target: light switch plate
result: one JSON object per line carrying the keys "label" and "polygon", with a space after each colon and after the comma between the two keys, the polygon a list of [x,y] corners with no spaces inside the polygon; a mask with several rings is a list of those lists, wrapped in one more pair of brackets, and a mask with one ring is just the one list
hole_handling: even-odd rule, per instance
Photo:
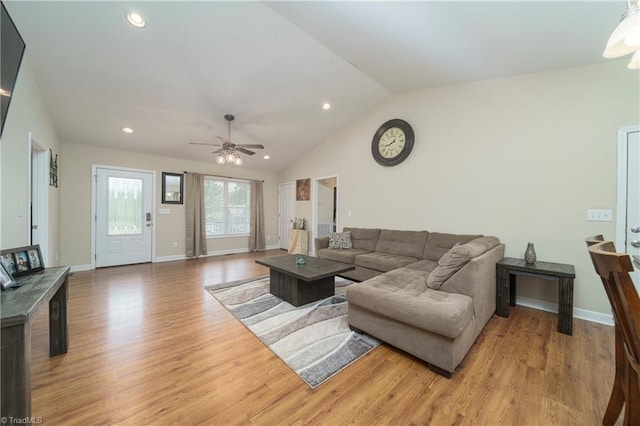
{"label": "light switch plate", "polygon": [[612,209],[587,209],[587,221],[612,221]]}

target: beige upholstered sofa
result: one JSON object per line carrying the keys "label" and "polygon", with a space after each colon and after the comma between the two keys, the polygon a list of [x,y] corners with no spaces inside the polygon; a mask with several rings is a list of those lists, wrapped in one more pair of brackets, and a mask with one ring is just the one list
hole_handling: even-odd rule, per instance
{"label": "beige upholstered sofa", "polygon": [[329,237],[317,238],[315,242],[317,256],[356,265],[356,269],[343,275],[362,282],[351,285],[347,290],[349,326],[363,331],[423,360],[435,371],[447,377],[451,377],[496,309],[496,264],[504,255],[504,246],[497,238],[478,235],[460,235],[421,231],[410,231],[352,228],[344,228],[350,237],[350,248],[329,248]]}

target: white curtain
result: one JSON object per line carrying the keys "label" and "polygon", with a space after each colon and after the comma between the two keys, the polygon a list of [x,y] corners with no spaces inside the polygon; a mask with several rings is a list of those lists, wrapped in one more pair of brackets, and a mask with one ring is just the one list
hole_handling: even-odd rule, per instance
{"label": "white curtain", "polygon": [[204,175],[196,173],[186,173],[186,180],[185,214],[186,220],[186,240],[185,244],[186,252],[186,257],[196,257],[207,254],[207,249],[205,217],[204,188]]}
{"label": "white curtain", "polygon": [[249,251],[255,251],[262,250],[266,248],[265,238],[264,221],[263,190],[263,181],[251,180],[251,194],[250,217],[250,226]]}

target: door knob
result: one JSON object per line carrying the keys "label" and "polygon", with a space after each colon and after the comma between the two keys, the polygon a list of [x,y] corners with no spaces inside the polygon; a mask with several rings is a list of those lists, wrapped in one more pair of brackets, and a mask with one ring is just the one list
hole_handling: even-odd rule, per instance
{"label": "door knob", "polygon": [[640,226],[634,226],[630,228],[631,232],[636,233],[640,233]]}
{"label": "door knob", "polygon": [[631,245],[636,248],[640,248],[640,241],[636,240],[634,240],[630,242]]}

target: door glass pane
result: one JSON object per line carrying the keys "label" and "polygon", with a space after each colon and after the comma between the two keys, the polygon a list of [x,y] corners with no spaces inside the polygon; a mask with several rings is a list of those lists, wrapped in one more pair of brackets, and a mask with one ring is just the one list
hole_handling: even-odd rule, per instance
{"label": "door glass pane", "polygon": [[108,182],[108,235],[124,235],[141,234],[143,225],[142,179],[109,177]]}

